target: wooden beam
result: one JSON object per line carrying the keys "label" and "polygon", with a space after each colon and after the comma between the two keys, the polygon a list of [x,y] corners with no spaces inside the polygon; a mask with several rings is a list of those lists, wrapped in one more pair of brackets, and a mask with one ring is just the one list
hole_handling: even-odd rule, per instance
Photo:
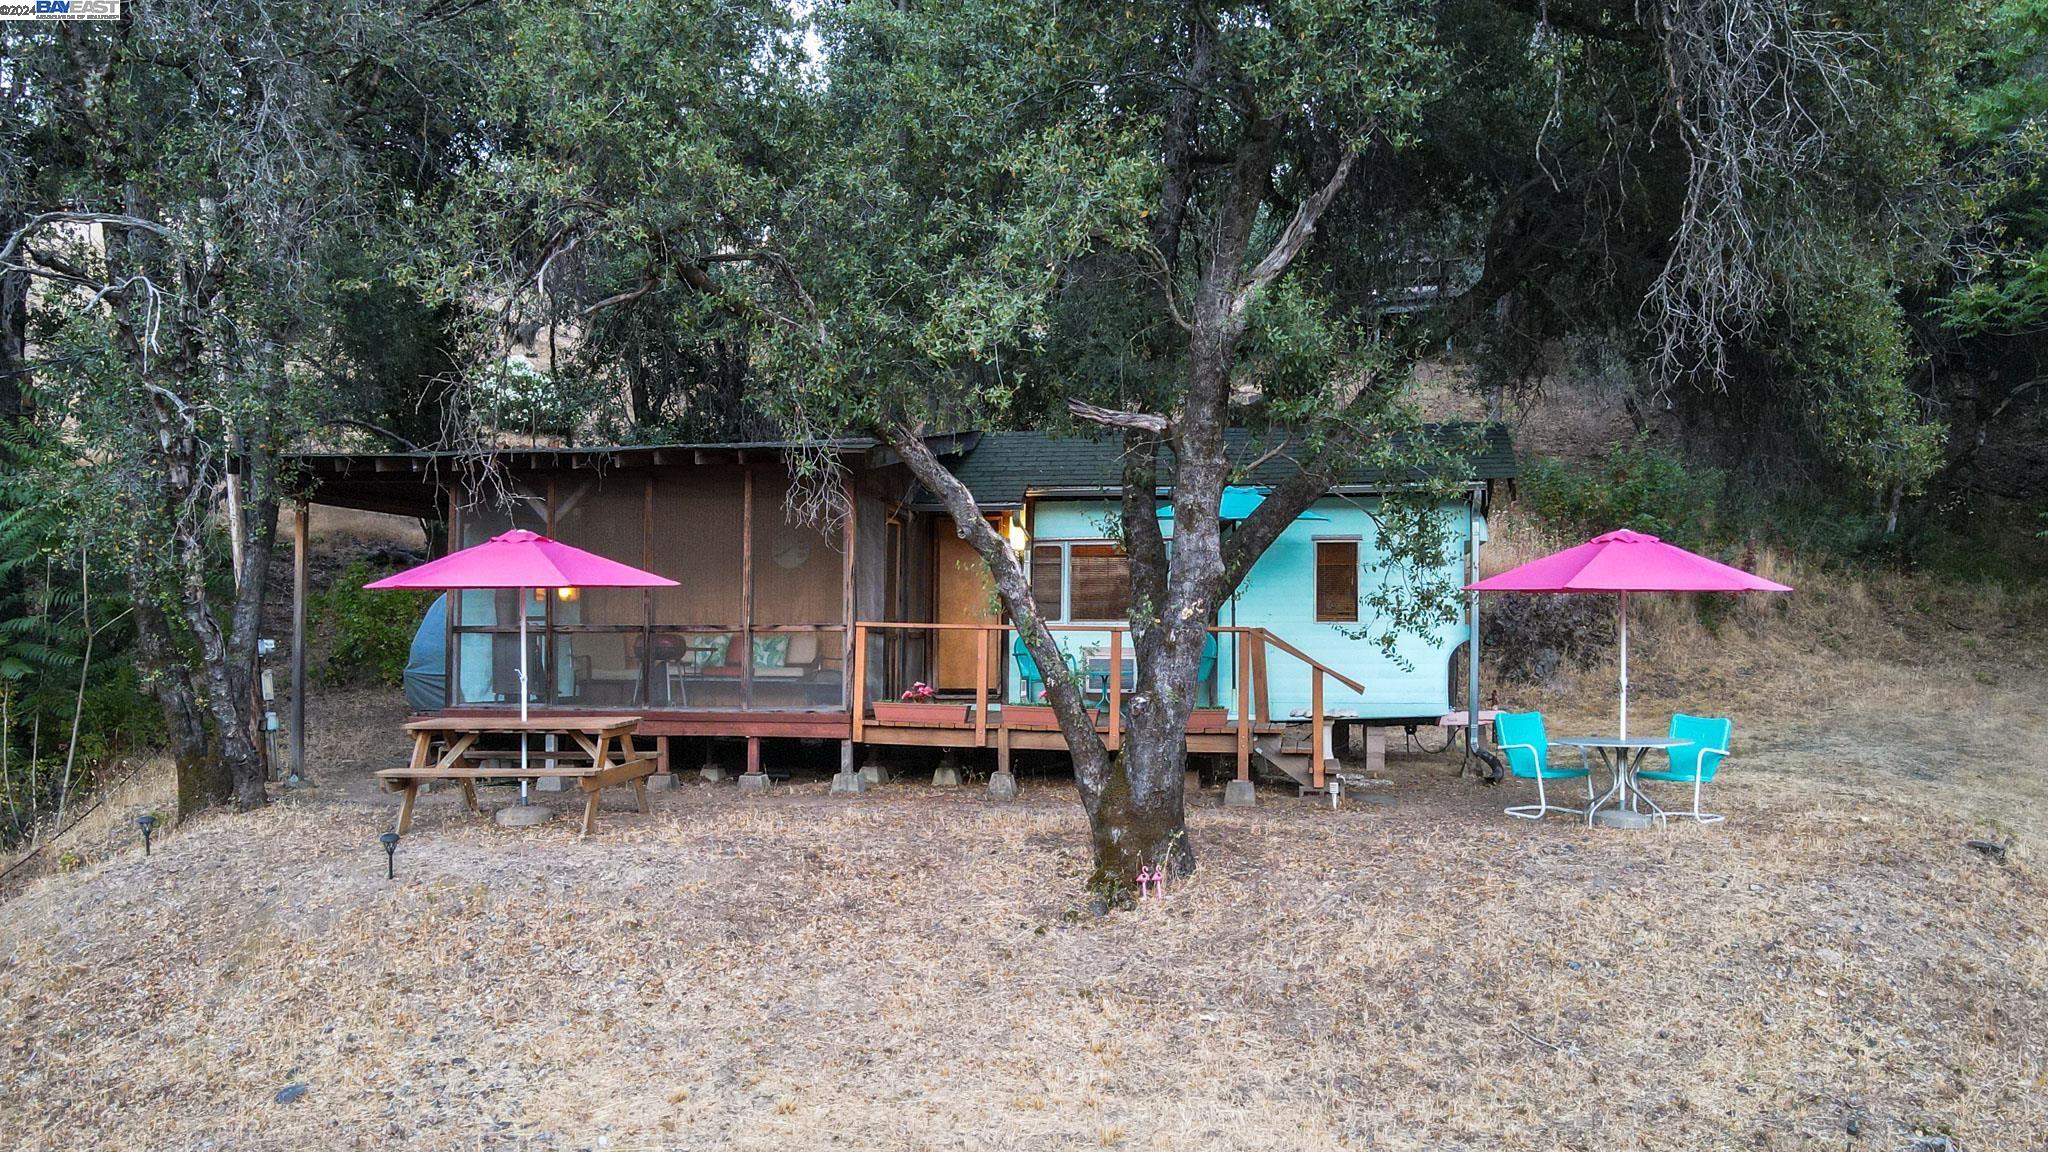
{"label": "wooden beam", "polygon": [[1262,630],[1253,636],[1252,661],[1253,659],[1256,711],[1256,721],[1262,725],[1270,722],[1270,688],[1267,672],[1266,634]]}
{"label": "wooden beam", "polygon": [[1113,751],[1120,748],[1121,732],[1121,660],[1123,631],[1112,627],[1109,638],[1108,731],[1107,748]]}
{"label": "wooden beam", "polygon": [[1311,667],[1311,732],[1312,786],[1317,789],[1325,788],[1324,739],[1323,733],[1324,715],[1324,701],[1323,672],[1320,667]]}
{"label": "wooden beam", "polygon": [[1252,718],[1250,713],[1251,638],[1249,633],[1239,633],[1237,643],[1237,679],[1236,778],[1241,781],[1249,781]]}
{"label": "wooden beam", "polygon": [[760,775],[762,770],[761,765],[761,738],[757,736],[748,736],[747,741],[747,758],[746,775]]}
{"label": "wooden beam", "polygon": [[302,782],[306,779],[304,757],[305,740],[306,658],[306,642],[309,584],[309,507],[302,499],[295,503],[292,528],[293,547],[292,623],[290,678],[290,723],[291,727],[290,760],[292,778]]}
{"label": "wooden beam", "polygon": [[[741,706],[743,710],[751,709],[753,702],[753,554],[753,539],[754,469],[743,469],[741,608],[743,622],[741,664]],[[758,754],[758,746],[750,743],[750,763]]]}
{"label": "wooden beam", "polygon": [[867,626],[856,622],[853,629],[854,643],[852,663],[853,677],[851,711],[852,739],[859,743],[863,737],[866,690],[865,678],[867,655]]}
{"label": "wooden beam", "polygon": [[976,747],[987,747],[988,686],[990,637],[992,632],[984,627],[978,638],[975,713],[975,727]]}

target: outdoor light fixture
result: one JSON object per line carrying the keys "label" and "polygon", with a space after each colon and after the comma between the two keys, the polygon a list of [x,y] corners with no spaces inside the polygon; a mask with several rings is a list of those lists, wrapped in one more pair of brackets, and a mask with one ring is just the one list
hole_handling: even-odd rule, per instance
{"label": "outdoor light fixture", "polygon": [[1013,517],[1009,519],[1007,530],[1007,539],[1012,550],[1021,555],[1026,552],[1029,542],[1029,535],[1020,521]]}
{"label": "outdoor light fixture", "polygon": [[386,832],[379,837],[387,857],[387,880],[395,879],[395,851],[400,839],[399,835],[394,832]]}
{"label": "outdoor light fixture", "polygon": [[579,598],[580,590],[572,586],[563,586],[556,589],[558,600],[565,602],[574,602]]}
{"label": "outdoor light fixture", "polygon": [[146,856],[150,856],[152,834],[158,822],[156,816],[150,813],[145,813],[137,817],[136,822],[141,832],[144,842]]}

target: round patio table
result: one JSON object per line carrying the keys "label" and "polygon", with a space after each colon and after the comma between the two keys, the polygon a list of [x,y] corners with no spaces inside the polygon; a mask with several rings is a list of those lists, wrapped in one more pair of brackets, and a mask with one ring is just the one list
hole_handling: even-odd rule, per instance
{"label": "round patio table", "polygon": [[[1690,745],[1692,741],[1668,737],[1615,737],[1598,736],[1564,738],[1555,743],[1595,752],[1611,773],[1612,782],[1608,790],[1587,806],[1588,826],[1598,823],[1610,827],[1647,828],[1653,818],[1636,810],[1632,799],[1637,792],[1636,772],[1641,761],[1649,752]],[[1615,801],[1612,808],[1602,813],[1601,807],[1611,800]]]}

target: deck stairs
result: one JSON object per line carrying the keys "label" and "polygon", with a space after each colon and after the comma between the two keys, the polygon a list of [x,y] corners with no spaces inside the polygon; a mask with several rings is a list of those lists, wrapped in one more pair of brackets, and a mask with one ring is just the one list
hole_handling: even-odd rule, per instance
{"label": "deck stairs", "polygon": [[[1253,755],[1271,769],[1294,781],[1301,796],[1330,795],[1333,805],[1343,791],[1363,789],[1387,782],[1371,775],[1344,770],[1335,752],[1333,735],[1337,723],[1351,717],[1326,717],[1318,740],[1312,738],[1310,721],[1304,717],[1294,717],[1285,722],[1279,732],[1260,735],[1253,740]],[[1368,733],[1367,773],[1383,770],[1384,734],[1379,728],[1369,728]],[[1323,782],[1318,786],[1314,773],[1314,758],[1319,745],[1323,760]]]}

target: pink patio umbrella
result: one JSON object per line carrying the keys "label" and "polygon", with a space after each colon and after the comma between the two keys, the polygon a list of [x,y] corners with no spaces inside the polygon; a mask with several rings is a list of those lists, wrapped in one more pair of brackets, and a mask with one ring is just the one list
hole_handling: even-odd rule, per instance
{"label": "pink patio umbrella", "polygon": [[[559,542],[524,529],[514,529],[477,545],[365,585],[367,589],[455,590],[516,588],[519,593],[519,690],[521,723],[528,720],[527,660],[528,654],[526,590],[577,587],[675,587],[678,582]],[[522,771],[527,767],[526,739],[522,733]],[[523,802],[527,785],[522,779],[521,790]]]}
{"label": "pink patio umbrella", "polygon": [[1665,543],[1655,536],[1628,530],[1617,530],[1466,586],[1467,590],[1554,593],[1617,593],[1619,598],[1620,700],[1620,737],[1627,738],[1628,694],[1628,597],[1631,592],[1789,592],[1794,589]]}

